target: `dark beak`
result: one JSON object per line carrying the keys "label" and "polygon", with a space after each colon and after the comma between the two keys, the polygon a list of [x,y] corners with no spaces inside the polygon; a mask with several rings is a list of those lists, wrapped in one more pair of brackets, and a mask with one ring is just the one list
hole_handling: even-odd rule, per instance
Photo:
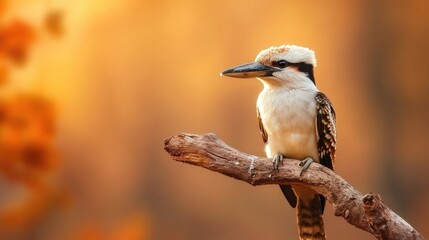
{"label": "dark beak", "polygon": [[258,62],[253,62],[255,63],[251,63],[242,65],[226,70],[220,74],[226,76],[238,78],[246,78],[261,77],[265,77],[272,76],[272,73],[279,70],[274,68],[268,67]]}

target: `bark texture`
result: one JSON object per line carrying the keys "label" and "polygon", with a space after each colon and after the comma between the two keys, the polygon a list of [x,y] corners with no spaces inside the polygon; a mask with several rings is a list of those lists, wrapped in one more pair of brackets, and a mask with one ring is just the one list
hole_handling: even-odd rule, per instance
{"label": "bark texture", "polygon": [[371,193],[364,195],[354,188],[342,178],[329,169],[317,163],[312,163],[305,173],[300,177],[301,168],[299,165],[300,161],[292,159],[285,159],[278,171],[273,168],[271,159],[259,157],[241,152],[227,145],[214,134],[197,135],[191,134],[179,134],[164,140],[164,149],[169,153],[173,160],[182,162],[202,167],[254,185],[275,184],[288,184],[305,186],[323,194],[332,205],[336,216],[341,216],[349,223],[372,234],[378,239],[388,240],[395,239],[424,239],[415,229],[383,203],[379,195]]}

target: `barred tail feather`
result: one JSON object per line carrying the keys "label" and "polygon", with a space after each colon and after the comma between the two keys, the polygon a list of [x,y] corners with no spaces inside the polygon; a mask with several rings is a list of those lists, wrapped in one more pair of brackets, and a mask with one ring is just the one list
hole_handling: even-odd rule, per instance
{"label": "barred tail feather", "polygon": [[310,190],[308,190],[299,194],[298,195],[297,214],[298,228],[300,240],[324,240],[326,239],[322,214],[321,202],[319,194]]}

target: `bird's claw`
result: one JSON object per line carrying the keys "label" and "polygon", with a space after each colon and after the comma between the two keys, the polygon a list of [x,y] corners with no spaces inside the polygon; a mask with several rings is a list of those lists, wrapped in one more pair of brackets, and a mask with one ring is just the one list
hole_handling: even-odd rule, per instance
{"label": "bird's claw", "polygon": [[282,164],[283,164],[283,155],[280,153],[276,153],[278,154],[275,154],[272,161],[274,168],[274,169],[278,170],[279,165]]}
{"label": "bird's claw", "polygon": [[300,166],[302,167],[300,174],[300,176],[302,176],[304,172],[308,169],[312,162],[314,162],[314,160],[312,158],[308,157],[307,158],[301,161],[299,165]]}

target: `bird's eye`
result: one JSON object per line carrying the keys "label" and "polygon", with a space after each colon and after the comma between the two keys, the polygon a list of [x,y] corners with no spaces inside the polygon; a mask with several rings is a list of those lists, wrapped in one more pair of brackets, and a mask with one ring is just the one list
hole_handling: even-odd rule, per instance
{"label": "bird's eye", "polygon": [[283,60],[278,60],[280,61],[277,61],[276,65],[281,68],[283,68],[287,67],[287,61]]}

